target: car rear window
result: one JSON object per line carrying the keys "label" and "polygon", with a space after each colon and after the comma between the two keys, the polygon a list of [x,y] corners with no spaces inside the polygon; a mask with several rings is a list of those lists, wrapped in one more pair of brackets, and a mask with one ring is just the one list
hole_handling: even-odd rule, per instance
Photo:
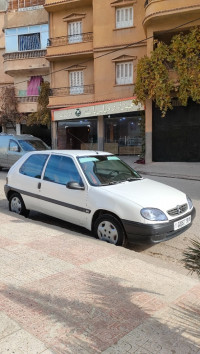
{"label": "car rear window", "polygon": [[31,177],[37,178],[41,178],[42,170],[43,172],[44,165],[49,155],[45,154],[35,154],[33,155],[32,155],[24,162],[19,171],[22,174]]}

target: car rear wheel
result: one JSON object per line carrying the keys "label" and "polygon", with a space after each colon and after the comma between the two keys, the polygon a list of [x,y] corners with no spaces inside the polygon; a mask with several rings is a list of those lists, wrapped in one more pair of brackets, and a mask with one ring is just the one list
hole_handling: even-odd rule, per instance
{"label": "car rear wheel", "polygon": [[126,238],[124,230],[121,224],[118,220],[117,218],[112,215],[106,214],[100,216],[95,222],[94,226],[94,230],[95,236],[101,240],[117,245],[121,245],[120,246],[125,244]]}
{"label": "car rear wheel", "polygon": [[9,210],[23,216],[27,217],[29,213],[29,210],[26,209],[24,202],[20,194],[16,193],[14,193],[10,196],[9,201]]}

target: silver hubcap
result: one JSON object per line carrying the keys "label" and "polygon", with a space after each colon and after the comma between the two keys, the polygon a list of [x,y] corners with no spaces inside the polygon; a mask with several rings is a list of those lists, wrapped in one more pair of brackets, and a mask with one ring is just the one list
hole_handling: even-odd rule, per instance
{"label": "silver hubcap", "polygon": [[107,221],[104,221],[100,223],[98,227],[97,232],[99,239],[110,242],[111,243],[116,244],[118,240],[118,232],[116,228],[111,222]]}
{"label": "silver hubcap", "polygon": [[22,207],[20,199],[18,197],[14,197],[13,199],[12,197],[11,204],[11,211],[16,212],[14,213],[20,214]]}

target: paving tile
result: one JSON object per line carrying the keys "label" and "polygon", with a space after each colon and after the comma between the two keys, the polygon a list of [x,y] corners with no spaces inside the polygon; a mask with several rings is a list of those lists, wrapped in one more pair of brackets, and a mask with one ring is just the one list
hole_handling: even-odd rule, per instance
{"label": "paving tile", "polygon": [[42,353],[47,349],[45,345],[40,341],[36,338],[27,332],[23,330],[20,330],[12,334],[1,340],[0,341],[0,353],[3,354],[13,353],[16,354],[38,354]]}
{"label": "paving tile", "polygon": [[75,237],[71,238],[66,237],[66,235],[62,235],[59,237],[50,239],[48,243],[42,240],[39,240],[35,242],[29,243],[28,246],[33,248],[37,250],[45,249],[45,252],[50,255],[57,258],[62,259],[75,265],[79,265],[95,261],[98,259],[103,259],[117,252],[116,247],[112,245],[108,245],[106,248],[101,241],[84,238],[80,239]]}
{"label": "paving tile", "polygon": [[121,279],[121,283],[129,282],[130,284],[134,284],[134,288],[139,291],[151,293],[162,302],[169,303],[183,294],[193,286],[197,284],[199,280],[191,279],[186,276],[164,268],[158,267],[156,265],[148,263],[136,258],[135,259],[127,256],[126,259],[118,253],[104,259],[98,259],[94,262],[82,265],[82,268],[95,271],[100,274]]}
{"label": "paving tile", "polygon": [[0,313],[0,340],[5,337],[13,333],[14,332],[18,331],[20,328],[20,326],[14,321],[8,317],[5,313],[1,312]]}

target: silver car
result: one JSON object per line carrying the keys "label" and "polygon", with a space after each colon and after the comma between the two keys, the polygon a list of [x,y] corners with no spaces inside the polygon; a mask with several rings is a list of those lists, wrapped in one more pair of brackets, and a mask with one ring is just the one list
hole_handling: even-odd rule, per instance
{"label": "silver car", "polygon": [[38,138],[31,135],[16,135],[1,133],[0,136],[0,170],[3,168],[9,168],[21,157],[26,153],[30,151],[39,150],[48,150],[49,148],[42,140]]}

